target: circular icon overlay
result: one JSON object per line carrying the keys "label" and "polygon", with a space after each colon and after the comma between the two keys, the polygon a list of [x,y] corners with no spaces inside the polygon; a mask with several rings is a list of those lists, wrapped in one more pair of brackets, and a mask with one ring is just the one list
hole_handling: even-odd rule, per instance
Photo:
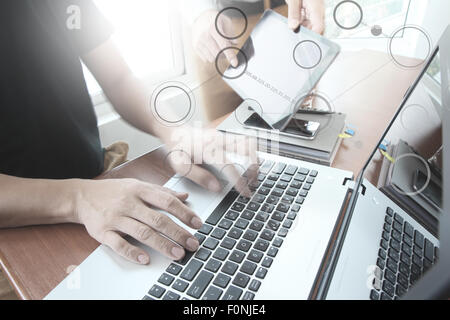
{"label": "circular icon overlay", "polygon": [[[393,183],[392,185],[393,189],[397,192],[402,195],[409,196],[414,196],[422,193],[428,186],[430,182],[431,178],[431,170],[429,165],[427,161],[417,154],[413,153],[406,153],[408,154],[403,154],[396,158],[394,164],[394,169],[401,161],[405,165],[400,165],[399,170],[405,171],[406,170],[405,174],[410,174],[411,170],[416,171],[414,170],[419,170],[427,176],[426,180],[423,186],[422,186],[417,190],[412,191],[413,187],[411,181],[411,188],[410,186],[411,191],[406,191],[401,189]],[[412,168],[410,163],[417,163],[417,166]],[[407,161],[402,161],[406,159],[410,159]]]}
{"label": "circular icon overlay", "polygon": [[[292,121],[295,125],[300,131],[305,131],[305,121],[309,121],[312,117],[316,118],[314,114],[310,114],[316,112],[314,113],[322,114],[322,119],[321,123],[317,131],[316,136],[323,134],[327,134],[327,130],[333,122],[335,118],[333,115],[335,111],[330,99],[324,94],[319,92],[310,92],[312,93],[305,94],[294,100],[298,102],[293,104],[291,108],[291,112],[296,112],[300,103],[299,110],[295,116]],[[302,113],[302,110],[308,111],[310,113]]]}
{"label": "circular icon overlay", "polygon": [[192,159],[186,151],[180,149],[176,150],[172,150],[164,157],[164,168],[166,172],[176,172],[175,178],[183,178],[188,176],[192,169],[193,165]]}
{"label": "circular icon overlay", "polygon": [[[245,53],[240,49],[236,47],[228,47],[221,50],[216,57],[215,64],[217,72],[224,78],[232,80],[240,77],[246,72],[248,64],[248,59]],[[226,54],[231,54],[235,55],[238,61],[238,65],[235,67],[231,65],[226,58]]]}
{"label": "circular icon overlay", "polygon": [[372,35],[376,36],[380,36],[381,35],[383,31],[382,27],[378,25],[374,25],[371,29],[371,31]]}
{"label": "circular icon overlay", "polygon": [[259,116],[263,117],[263,110],[259,102],[253,99],[245,99],[238,108],[234,111],[234,115],[237,122],[243,126],[245,126],[246,122],[253,113],[257,113]]}
{"label": "circular icon overlay", "polygon": [[172,82],[167,82],[160,85],[155,89],[151,97],[151,109],[153,114],[159,122],[167,126],[180,126],[190,120],[194,113],[196,101],[193,92],[183,83],[171,81]]}
{"label": "circular icon overlay", "polygon": [[408,131],[412,130],[416,130],[421,127],[424,122],[427,123],[430,118],[429,113],[426,108],[422,106],[417,104],[413,104],[408,106],[403,109],[400,116],[400,120],[403,128]]}
{"label": "circular icon overlay", "polygon": [[[248,26],[248,20],[246,15],[241,9],[234,7],[228,7],[219,11],[215,19],[215,27],[218,34],[222,37],[229,40],[234,40],[239,38],[244,35],[247,30]],[[235,18],[233,21],[232,30],[224,30],[225,27],[223,23],[222,24],[223,19],[229,19],[228,16],[231,16]],[[238,25],[233,24],[237,22]]]}
{"label": "circular icon overlay", "polygon": [[294,49],[293,53],[293,57],[296,64],[300,67],[304,69],[312,69],[316,67],[321,62],[322,58],[322,49],[318,44],[311,40],[304,40],[297,44]]}
{"label": "circular icon overlay", "polygon": [[345,0],[337,4],[334,10],[333,15],[334,20],[337,25],[342,29],[347,30],[351,30],[357,28],[362,22],[364,14],[361,6],[357,2],[350,0]]}
{"label": "circular icon overlay", "polygon": [[388,51],[395,64],[403,68],[416,68],[420,66],[430,57],[432,49],[432,42],[430,37],[425,30],[418,26],[408,25],[399,28],[393,32],[388,43]]}

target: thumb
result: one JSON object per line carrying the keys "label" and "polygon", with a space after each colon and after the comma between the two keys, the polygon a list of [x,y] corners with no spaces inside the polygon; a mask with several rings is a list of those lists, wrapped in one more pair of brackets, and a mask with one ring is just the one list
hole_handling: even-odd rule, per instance
{"label": "thumb", "polygon": [[208,190],[215,192],[219,192],[222,188],[221,184],[213,174],[207,170],[199,166],[195,165],[193,165],[191,171],[186,175],[186,179],[187,178]]}
{"label": "thumb", "polygon": [[287,0],[288,8],[288,25],[290,29],[294,30],[298,28],[303,22],[302,10],[303,2],[302,0],[289,0],[288,2]]}

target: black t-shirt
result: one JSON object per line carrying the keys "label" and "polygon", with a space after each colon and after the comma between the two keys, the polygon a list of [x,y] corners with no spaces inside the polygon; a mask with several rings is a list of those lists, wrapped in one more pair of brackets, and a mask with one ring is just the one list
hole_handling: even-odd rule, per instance
{"label": "black t-shirt", "polygon": [[[68,178],[93,178],[103,171],[103,150],[101,146],[95,113],[84,79],[80,57],[98,46],[109,38],[113,29],[90,0],[0,0],[0,37],[1,41],[0,58],[0,173],[19,177],[61,179]],[[79,10],[80,25],[68,22],[74,12],[68,7],[76,5]]]}

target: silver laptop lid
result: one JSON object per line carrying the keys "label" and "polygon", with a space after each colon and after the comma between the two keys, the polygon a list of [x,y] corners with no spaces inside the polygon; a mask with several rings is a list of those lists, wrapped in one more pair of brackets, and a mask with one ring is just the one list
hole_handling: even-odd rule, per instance
{"label": "silver laptop lid", "polygon": [[439,44],[440,61],[440,74],[443,112],[442,116],[443,124],[442,134],[443,138],[443,150],[442,154],[443,170],[443,193],[442,191],[443,207],[439,219],[439,225],[440,256],[438,263],[429,271],[424,276],[408,293],[404,298],[407,299],[443,299],[447,300],[450,296],[450,231],[450,140],[450,25],[446,30]]}
{"label": "silver laptop lid", "polygon": [[315,290],[311,298],[325,299],[334,272],[352,215],[355,205],[359,198],[359,194],[364,193],[365,188],[364,184],[369,182],[377,187],[391,199],[439,239],[439,258],[412,287],[404,298],[409,299],[441,298],[448,299],[450,295],[450,234],[450,166],[450,89],[449,85],[450,73],[450,25],[444,33],[436,48],[430,51],[430,57],[419,64],[423,66],[420,75],[408,91],[394,117],[359,175],[347,209],[337,230],[336,239],[329,249],[330,258],[323,263],[320,277],[316,279]]}

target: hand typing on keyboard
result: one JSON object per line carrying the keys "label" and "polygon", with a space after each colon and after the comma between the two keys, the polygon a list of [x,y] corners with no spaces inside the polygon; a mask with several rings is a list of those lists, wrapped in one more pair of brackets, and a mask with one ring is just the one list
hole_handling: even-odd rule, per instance
{"label": "hand typing on keyboard", "polygon": [[76,180],[73,190],[75,195],[74,203],[76,215],[75,222],[84,224],[90,235],[98,241],[108,246],[120,255],[133,262],[147,265],[150,261],[148,253],[125,240],[122,236],[130,236],[148,246],[153,248],[173,260],[182,259],[185,255],[185,248],[189,251],[196,251],[199,246],[198,240],[186,230],[174,222],[165,214],[154,209],[161,209],[176,217],[191,228],[198,229],[202,226],[202,221],[190,208],[183,203],[189,196],[185,193],[181,194],[160,186],[146,183],[131,179],[122,179],[118,180],[104,180],[100,181]]}
{"label": "hand typing on keyboard", "polygon": [[253,300],[271,267],[290,229],[294,229],[293,223],[297,216],[301,214],[301,208],[318,175],[318,171],[274,161],[261,159],[257,181],[250,187],[257,192],[251,197],[245,197],[233,188],[226,194],[195,235],[201,244],[197,253],[187,253],[182,259],[172,262],[150,288],[143,299],[148,300],[161,299],[165,300],[196,299],[215,300],[219,299],[228,300]]}
{"label": "hand typing on keyboard", "polygon": [[[254,139],[249,137],[224,134],[214,129],[207,129],[188,127],[183,127],[170,130],[164,134],[162,139],[169,148],[167,160],[175,172],[191,180],[210,191],[219,192],[222,188],[217,176],[222,175],[224,179],[228,180],[238,191],[249,196],[251,195],[250,186],[252,182],[256,181],[258,172],[257,143]],[[230,158],[231,153],[243,159],[245,167],[248,167],[247,173],[244,177],[242,175],[246,168],[233,162]]]}
{"label": "hand typing on keyboard", "polygon": [[[199,247],[199,240],[164,214],[155,209],[161,209],[174,216],[193,229],[201,229],[203,222],[184,202],[188,197],[188,193],[181,194],[163,187],[130,179],[96,181],[76,180],[73,188],[75,196],[74,206],[75,216],[74,221],[85,225],[87,230],[92,237],[111,248],[120,255],[131,261],[142,264],[151,262],[147,252],[129,243],[123,236],[129,236],[158,251],[173,260],[179,260],[188,255],[185,250],[195,252]],[[172,156],[166,159],[176,171],[204,187],[216,191],[220,191],[221,186],[216,177],[200,165],[206,163],[214,167],[235,184],[235,188],[244,194],[250,194],[249,183],[256,177],[257,166],[252,166],[256,171],[248,170],[246,177],[242,179],[241,174],[227,157],[227,153],[236,152],[257,162],[256,153],[256,145],[247,138],[238,138],[230,139],[214,130],[195,129],[186,127],[168,131],[163,139],[170,148]]]}

